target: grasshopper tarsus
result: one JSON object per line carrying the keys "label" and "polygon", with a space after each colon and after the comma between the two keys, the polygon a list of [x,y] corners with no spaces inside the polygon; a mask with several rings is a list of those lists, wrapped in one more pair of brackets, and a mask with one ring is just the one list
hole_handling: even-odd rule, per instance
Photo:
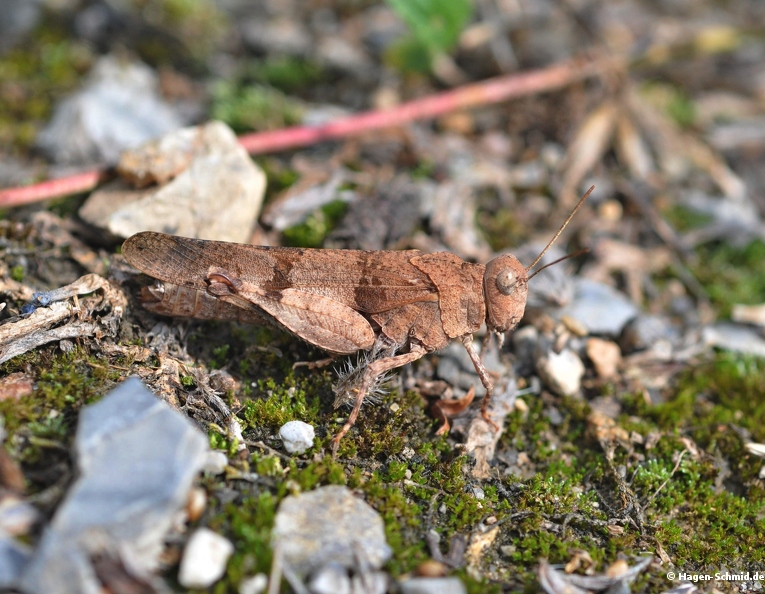
{"label": "grasshopper tarsus", "polygon": [[481,415],[484,421],[485,421],[493,428],[495,432],[500,430],[500,428],[494,420],[490,416],[488,410],[489,399],[488,396],[488,391],[487,393],[487,397],[485,397],[482,403],[481,408]]}
{"label": "grasshopper tarsus", "polygon": [[320,359],[315,361],[299,361],[294,363],[292,367],[293,370],[298,369],[296,368],[304,367],[310,370],[323,368],[331,364],[337,360],[337,356]]}

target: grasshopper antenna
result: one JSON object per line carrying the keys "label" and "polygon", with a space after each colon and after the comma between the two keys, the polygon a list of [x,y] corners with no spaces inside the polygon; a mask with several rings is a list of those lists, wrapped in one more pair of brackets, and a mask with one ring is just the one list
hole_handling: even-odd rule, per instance
{"label": "grasshopper antenna", "polygon": [[[579,201],[569,216],[559,229],[555,235],[530,266],[526,267],[527,273],[536,266],[546,253],[552,246],[573,218],[579,209],[595,188],[593,184]],[[545,268],[567,258],[562,258],[562,259],[547,265],[543,268],[535,272],[529,279]],[[578,253],[574,255],[579,255]]]}
{"label": "grasshopper antenna", "polygon": [[584,254],[589,253],[589,248],[584,248],[572,254],[569,254],[541,267],[528,277],[529,281],[536,275],[542,271],[556,264],[569,259],[577,257]]}

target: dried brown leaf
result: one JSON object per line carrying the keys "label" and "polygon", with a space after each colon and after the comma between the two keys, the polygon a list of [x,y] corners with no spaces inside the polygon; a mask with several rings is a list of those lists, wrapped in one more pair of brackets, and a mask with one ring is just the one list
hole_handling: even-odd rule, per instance
{"label": "dried brown leaf", "polygon": [[587,174],[602,158],[611,143],[613,136],[619,110],[614,102],[606,101],[588,115],[577,131],[567,153],[564,169],[563,182],[560,197],[562,207],[567,209],[574,205],[578,198],[579,185]]}

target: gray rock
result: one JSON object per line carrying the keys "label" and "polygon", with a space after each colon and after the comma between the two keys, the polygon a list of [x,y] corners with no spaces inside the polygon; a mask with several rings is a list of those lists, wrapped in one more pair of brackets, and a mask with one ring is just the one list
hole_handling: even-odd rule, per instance
{"label": "gray rock", "polygon": [[[453,386],[468,390],[472,387],[480,384],[480,380],[470,359],[463,345],[457,341],[453,341],[440,353],[437,370],[438,377],[446,381]],[[490,348],[483,359],[484,365],[489,372],[503,376],[507,374],[507,367],[500,361],[498,349],[494,346]]]}
{"label": "gray rock", "polygon": [[534,326],[530,325],[521,328],[513,332],[511,336],[515,358],[514,368],[517,374],[522,376],[526,376],[534,372],[537,346],[540,339],[539,332]]}
{"label": "gray rock", "polygon": [[22,589],[27,593],[96,594],[102,591],[90,562],[91,556],[107,553],[120,555],[137,575],[146,575],[157,566],[166,533],[173,526],[176,516],[185,506],[188,492],[205,459],[208,448],[207,437],[188,420],[157,398],[135,378],[130,378],[99,402],[88,406],[81,412],[75,442],[79,476],[55,514],[22,578]]}
{"label": "gray rock", "polygon": [[0,588],[5,589],[18,589],[19,580],[25,567],[31,556],[31,551],[27,546],[4,534],[0,534]]}
{"label": "gray rock", "polygon": [[375,65],[357,44],[352,44],[337,36],[328,36],[318,40],[316,48],[316,56],[325,66],[358,77],[367,78],[375,71]]}
{"label": "gray rock", "polygon": [[249,48],[259,52],[272,52],[277,54],[296,55],[306,55],[310,53],[312,44],[312,38],[309,31],[301,24],[291,19],[280,19],[266,20],[262,18],[253,18],[241,26],[242,39]]}
{"label": "gray rock", "polygon": [[[543,270],[529,282],[529,291],[527,301],[527,310],[538,309],[547,311],[549,308],[564,307],[574,299],[575,279],[567,272],[567,263],[560,263]],[[546,244],[534,242],[523,245],[512,252],[524,265],[530,265],[544,248]],[[559,259],[567,254],[557,246],[553,246],[536,266],[534,270],[538,269]]]}
{"label": "gray rock", "polygon": [[678,338],[678,333],[676,329],[671,326],[671,322],[665,317],[647,314],[640,314],[626,325],[619,340],[619,344],[624,353],[628,354],[637,351],[649,349],[659,341],[671,341]]}
{"label": "gray rock", "polygon": [[280,504],[276,515],[273,536],[274,547],[279,547],[285,567],[299,576],[304,577],[334,562],[348,569],[357,569],[360,565],[369,570],[379,569],[391,556],[392,552],[385,539],[383,520],[372,507],[353,495],[351,490],[343,486],[325,486],[310,492],[285,498]]}
{"label": "gray rock", "polygon": [[119,165],[121,173],[140,184],[171,179],[168,183],[145,190],[135,190],[122,181],[112,183],[93,193],[80,210],[80,216],[94,226],[106,229],[116,237],[125,238],[137,232],[150,230],[198,238],[247,243],[260,210],[266,183],[265,175],[238,142],[233,131],[221,122],[212,122],[203,126],[179,130],[124,157]]}
{"label": "gray rock", "polygon": [[703,340],[708,345],[723,349],[744,353],[761,357],[765,357],[765,340],[761,333],[749,326],[723,322],[709,325],[703,329]]}
{"label": "gray rock", "polygon": [[122,151],[137,146],[183,125],[182,121],[173,108],[162,99],[159,93],[158,79],[150,68],[140,62],[125,62],[110,56],[100,59],[94,67],[84,88],[59,104],[56,108],[52,120],[38,136],[38,145],[57,163],[76,165],[90,164],[94,162],[112,164],[117,162]]}
{"label": "gray rock", "polygon": [[542,162],[538,161],[528,161],[511,167],[509,172],[510,182],[513,188],[522,189],[530,189],[542,187],[548,183],[548,171]]}
{"label": "gray rock", "polygon": [[456,577],[427,578],[423,577],[416,577],[400,582],[399,586],[402,594],[466,594],[467,591],[463,583]]}
{"label": "gray rock", "polygon": [[0,35],[0,50],[5,50],[11,47],[33,29],[39,21],[41,14],[41,2],[38,0],[0,0]]}
{"label": "gray rock", "polygon": [[353,198],[350,194],[340,192],[340,186],[350,178],[347,171],[341,168],[333,173],[329,179],[300,191],[295,190],[269,204],[262,216],[263,223],[278,231],[283,231],[291,226],[304,222],[314,211],[335,200]]}
{"label": "gray rock", "polygon": [[576,278],[575,283],[573,300],[570,304],[554,313],[557,318],[567,315],[579,322],[586,327],[589,334],[596,334],[617,337],[627,323],[638,315],[639,311],[636,305],[623,294],[610,286],[584,278]]}
{"label": "gray rock", "polygon": [[365,572],[352,576],[351,581],[351,594],[385,594],[388,590],[390,580],[385,572],[381,571],[374,571],[372,572]]}

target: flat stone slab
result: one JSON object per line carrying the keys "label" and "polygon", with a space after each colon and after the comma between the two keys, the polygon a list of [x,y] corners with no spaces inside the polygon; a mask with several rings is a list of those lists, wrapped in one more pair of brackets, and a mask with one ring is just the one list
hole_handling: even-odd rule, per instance
{"label": "flat stone slab", "polygon": [[102,590],[91,564],[91,557],[99,555],[116,556],[134,573],[146,576],[157,567],[157,559],[164,547],[164,539],[186,502],[188,493],[209,452],[207,438],[192,422],[171,408],[142,385],[138,379],[130,378],[100,401],[82,409],[75,439],[75,448],[79,477],[56,512],[22,578],[21,589],[27,593],[99,594]]}

